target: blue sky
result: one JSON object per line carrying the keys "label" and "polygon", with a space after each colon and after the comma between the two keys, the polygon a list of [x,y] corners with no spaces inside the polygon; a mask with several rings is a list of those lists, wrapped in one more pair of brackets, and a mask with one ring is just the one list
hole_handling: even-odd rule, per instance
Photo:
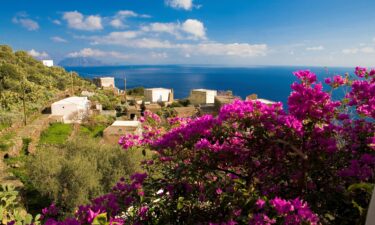
{"label": "blue sky", "polygon": [[369,0],[78,0],[55,1],[37,0],[3,0],[0,18],[0,44],[10,44],[16,50],[21,49],[26,50],[37,58],[51,58],[58,61],[66,57],[93,57],[108,63],[119,64],[206,64],[229,65],[291,65],[334,66],[353,66],[358,65],[375,66],[375,0]]}

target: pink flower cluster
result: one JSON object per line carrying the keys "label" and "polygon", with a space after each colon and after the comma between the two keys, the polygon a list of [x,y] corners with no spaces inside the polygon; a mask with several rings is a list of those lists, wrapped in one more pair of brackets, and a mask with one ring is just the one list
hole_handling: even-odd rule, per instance
{"label": "pink flower cluster", "polygon": [[[312,212],[306,203],[297,198],[290,201],[286,200],[276,197],[267,203],[263,199],[259,199],[256,204],[260,212],[255,213],[249,222],[250,225],[255,225],[278,224],[282,221],[283,224],[294,225],[306,224],[315,225],[320,224],[318,216]],[[274,214],[270,211],[276,211],[276,214]],[[275,216],[268,216],[273,214]]]}
{"label": "pink flower cluster", "polygon": [[293,91],[289,97],[288,102],[289,109],[290,113],[300,120],[308,119],[319,120],[323,120],[327,121],[333,117],[340,103],[339,101],[332,101],[330,95],[323,91],[323,87],[321,83],[316,83],[316,75],[309,71],[301,71],[294,74],[298,77],[302,77],[302,83],[293,83],[291,87]]}

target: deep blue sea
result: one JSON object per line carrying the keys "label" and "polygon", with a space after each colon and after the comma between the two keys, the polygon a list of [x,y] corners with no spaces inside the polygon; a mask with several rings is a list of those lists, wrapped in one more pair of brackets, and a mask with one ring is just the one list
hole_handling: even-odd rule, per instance
{"label": "deep blue sea", "polygon": [[227,90],[232,90],[235,95],[244,98],[248,95],[253,93],[257,94],[259,98],[263,98],[275,101],[280,101],[286,103],[291,90],[290,86],[296,79],[291,72],[303,69],[309,69],[317,74],[319,80],[324,84],[323,79],[337,74],[353,73],[354,68],[320,67],[275,66],[237,67],[190,66],[167,65],[169,66],[122,66],[88,67],[67,67],[67,71],[76,71],[81,76],[85,78],[91,78],[103,76],[113,76],[117,87],[123,90],[124,86],[123,76],[127,79],[127,88],[131,88],[141,86],[148,88],[153,87],[173,88],[174,92],[175,98],[187,98],[191,89],[200,88],[212,89],[224,91]]}

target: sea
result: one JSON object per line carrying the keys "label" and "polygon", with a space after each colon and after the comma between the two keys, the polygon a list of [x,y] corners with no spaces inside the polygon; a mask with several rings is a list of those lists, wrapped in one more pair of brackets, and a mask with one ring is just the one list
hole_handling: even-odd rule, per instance
{"label": "sea", "polygon": [[[174,97],[178,99],[187,98],[192,89],[201,88],[223,91],[231,90],[235,96],[238,96],[244,99],[251,94],[257,94],[258,98],[262,98],[277,102],[281,102],[286,106],[287,100],[291,90],[290,85],[297,80],[293,74],[294,71],[308,69],[317,74],[318,80],[324,83],[324,78],[339,74],[343,75],[347,73],[353,74],[354,68],[333,67],[289,66],[263,66],[241,67],[207,66],[165,65],[156,66],[146,65],[138,65],[134,66],[112,66],[90,67],[66,67],[65,69],[69,71],[75,71],[82,77],[91,79],[96,77],[109,76],[115,77],[115,85],[120,89],[124,89],[124,79],[126,79],[126,85],[127,89],[142,86],[146,88],[160,87],[167,88],[172,88],[174,92]],[[337,93],[333,96],[339,98],[343,93]],[[330,88],[324,85],[325,90]]]}

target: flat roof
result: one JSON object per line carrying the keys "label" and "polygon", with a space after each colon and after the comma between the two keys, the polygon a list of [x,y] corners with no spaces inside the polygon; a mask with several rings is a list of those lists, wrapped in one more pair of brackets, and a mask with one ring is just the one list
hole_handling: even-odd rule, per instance
{"label": "flat roof", "polygon": [[71,96],[73,97],[69,97],[53,103],[54,104],[63,104],[70,103],[77,104],[81,104],[89,100],[87,99],[89,98],[85,97]]}
{"label": "flat roof", "polygon": [[261,102],[265,104],[274,104],[275,102],[270,100],[259,98],[252,101],[257,101]]}
{"label": "flat roof", "polygon": [[110,126],[125,126],[136,127],[140,125],[140,122],[138,121],[116,121]]}
{"label": "flat roof", "polygon": [[217,92],[217,90],[205,89],[192,89],[192,91],[196,91],[207,92],[213,92],[211,91]]}
{"label": "flat roof", "polygon": [[114,77],[98,77],[98,79],[114,79]]}
{"label": "flat roof", "polygon": [[144,90],[164,90],[171,91],[171,89],[163,88],[148,88]]}

